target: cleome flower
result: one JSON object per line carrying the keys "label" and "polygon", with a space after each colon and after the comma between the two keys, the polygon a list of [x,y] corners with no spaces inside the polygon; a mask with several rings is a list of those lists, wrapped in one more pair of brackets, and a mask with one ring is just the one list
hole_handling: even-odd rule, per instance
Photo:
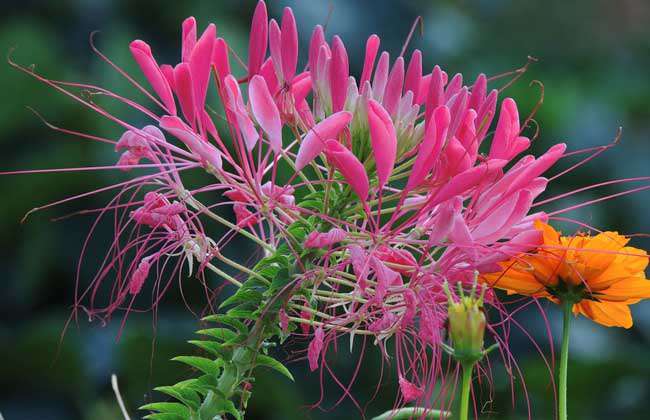
{"label": "cleome flower", "polygon": [[[184,266],[204,284],[210,313],[216,292],[226,281],[238,289],[223,305],[250,305],[225,312],[230,326],[251,330],[237,363],[251,362],[248,351],[268,348],[266,341],[293,334],[309,341],[305,351],[310,369],[330,373],[349,397],[349,387],[336,378],[327,364],[327,349],[344,335],[354,347],[357,337],[370,337],[388,361],[394,360],[401,396],[397,405],[414,402],[430,410],[437,383],[448,373],[442,360],[446,321],[459,326],[455,303],[445,292],[472,288],[476,273],[489,285],[528,295],[573,300],[574,310],[607,325],[632,325],[627,305],[648,296],[643,271],[648,258],[616,234],[562,238],[545,224],[550,216],[536,207],[554,199],[539,200],[551,179],[547,174],[562,158],[583,153],[592,154],[556,177],[602,153],[606,148],[569,152],[563,143],[549,145],[541,155],[530,154],[531,139],[524,135],[533,116],[523,119],[513,98],[498,99],[501,92],[494,84],[500,78],[480,74],[469,84],[462,74],[448,75],[439,65],[425,71],[420,50],[391,58],[376,34],[366,40],[362,74],[356,78],[351,72],[345,43],[337,34],[328,38],[323,27],[314,27],[302,67],[296,20],[290,7],[284,9],[280,20],[269,19],[265,2],[259,1],[252,17],[247,64],[239,72],[231,69],[231,48],[212,23],[199,35],[197,20],[191,16],[182,23],[179,63],[159,64],[147,42],[134,40],[129,49],[149,87],[140,84],[100,52],[95,52],[149,99],[144,105],[99,86],[51,80],[26,67],[15,66],[115,124],[117,141],[64,129],[84,139],[109,144],[120,154],[114,169],[125,171],[133,178],[83,195],[115,190],[115,197],[103,208],[91,210],[98,215],[83,250],[90,244],[95,226],[105,219],[115,227],[115,236],[97,273],[76,296],[74,307],[105,321],[118,311],[131,312],[136,296],[150,291],[154,310]],[[91,100],[94,94],[114,100],[148,123],[142,129],[117,117]],[[229,259],[222,252],[236,236],[251,241],[261,251],[246,263]],[[498,334],[489,324],[489,305],[504,310],[491,287],[474,310],[481,333]],[[251,378],[227,377],[228,388],[219,394],[224,400],[251,395]],[[222,235],[208,231],[206,221],[219,223],[228,230]],[[196,186],[187,171],[204,171],[203,183]],[[211,287],[208,272],[223,280]],[[507,365],[512,365],[512,354],[501,351]],[[40,210],[78,197],[73,197],[46,205]],[[227,372],[248,372],[239,365]],[[102,296],[109,296],[109,303],[95,301]],[[496,338],[502,348],[508,337]]]}
{"label": "cleome flower", "polygon": [[557,303],[567,301],[573,304],[573,313],[583,315],[602,325],[630,328],[634,323],[628,306],[650,297],[650,281],[645,276],[645,270],[648,264],[647,252],[627,245],[630,239],[613,232],[603,232],[593,236],[586,235],[562,236],[549,225],[537,222],[536,226],[543,234],[543,243],[534,253],[521,255],[507,261],[500,262],[501,272],[483,275],[483,280],[491,286],[504,289],[511,293],[547,298]]}

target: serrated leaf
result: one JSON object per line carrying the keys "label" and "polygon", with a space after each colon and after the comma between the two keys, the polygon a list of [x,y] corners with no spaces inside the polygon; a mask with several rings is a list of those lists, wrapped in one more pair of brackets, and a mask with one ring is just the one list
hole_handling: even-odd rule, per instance
{"label": "serrated leaf", "polygon": [[195,368],[206,374],[217,376],[220,372],[220,366],[212,360],[207,358],[195,356],[178,356],[171,359],[171,360],[183,363]]}
{"label": "serrated leaf", "polygon": [[156,403],[152,403],[141,406],[138,410],[156,411],[160,413],[173,414],[179,416],[183,419],[187,419],[190,415],[190,410],[184,405],[180,403],[172,402],[158,402]]}
{"label": "serrated leaf", "polygon": [[261,366],[268,367],[280,373],[288,378],[292,381],[294,381],[294,378],[291,373],[282,363],[275,359],[269,356],[261,354],[257,354],[256,361],[257,366]]}

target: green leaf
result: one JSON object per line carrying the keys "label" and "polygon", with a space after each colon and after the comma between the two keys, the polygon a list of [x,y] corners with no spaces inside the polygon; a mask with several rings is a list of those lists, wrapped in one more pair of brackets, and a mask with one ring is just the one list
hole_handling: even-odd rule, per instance
{"label": "green leaf", "polygon": [[241,333],[247,333],[248,329],[246,325],[240,320],[230,316],[221,314],[217,314],[215,315],[211,315],[203,318],[202,320],[208,322],[217,322],[226,325],[230,326],[236,329]]}
{"label": "green leaf", "polygon": [[170,414],[178,416],[183,419],[187,419],[190,415],[190,410],[184,405],[180,403],[172,402],[159,402],[157,403],[152,403],[141,406],[138,410],[156,411],[160,413]]}
{"label": "green leaf", "polygon": [[222,341],[228,341],[233,339],[237,337],[237,333],[229,329],[225,328],[213,328],[209,329],[205,329],[197,331],[198,334],[209,336]]}
{"label": "green leaf", "polygon": [[294,378],[291,373],[282,363],[271,357],[263,354],[258,354],[256,358],[256,362],[257,366],[263,366],[268,367],[280,373],[288,378],[292,381],[294,381]]}
{"label": "green leaf", "polygon": [[187,416],[182,416],[177,414],[171,413],[153,413],[143,417],[143,419],[152,420],[187,420],[192,418],[191,415]]}
{"label": "green leaf", "polygon": [[220,364],[210,359],[202,357],[194,356],[178,356],[171,359],[171,360],[183,363],[195,368],[206,374],[211,375],[217,376],[220,372]]}
{"label": "green leaf", "polygon": [[188,343],[196,346],[210,353],[219,358],[229,359],[231,354],[231,350],[226,346],[219,343],[213,341],[195,340],[189,340]]}
{"label": "green leaf", "polygon": [[248,289],[241,288],[234,294],[221,303],[219,307],[220,309],[225,307],[243,303],[250,303],[256,305],[262,300],[263,296],[261,292],[259,291],[248,288]]}
{"label": "green leaf", "polygon": [[184,404],[193,410],[197,410],[200,404],[200,399],[196,392],[192,390],[184,388],[182,385],[177,384],[172,386],[164,386],[153,388],[157,391],[168,395],[176,399]]}

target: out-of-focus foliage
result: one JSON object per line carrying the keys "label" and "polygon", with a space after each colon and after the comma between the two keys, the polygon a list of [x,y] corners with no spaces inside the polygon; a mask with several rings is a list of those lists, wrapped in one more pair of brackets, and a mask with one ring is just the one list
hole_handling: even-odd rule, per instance
{"label": "out-of-focus foliage", "polygon": [[[473,79],[480,70],[490,75],[521,67],[529,54],[540,59],[508,93],[521,104],[522,113],[533,108],[541,92],[530,80],[543,81],[546,99],[536,118],[540,125],[539,147],[548,147],[546,140],[566,140],[572,150],[609,143],[621,125],[624,129],[621,145],[563,179],[549,195],[601,180],[647,175],[650,150],[650,5],[645,0],[548,2],[503,0],[449,1],[295,1],[270,1],[271,14],[278,15],[285,4],[294,7],[305,46],[313,24],[325,22],[330,6],[334,7],[327,33],[340,33],[350,50],[351,64],[359,68],[366,37],[376,31],[382,38],[382,47],[397,55],[415,17],[423,16],[423,34],[416,34],[411,45],[426,51],[428,69],[435,63]],[[0,296],[0,410],[6,419],[114,419],[120,416],[109,385],[110,372],[117,372],[128,408],[132,409],[161,397],[150,390],[160,383],[172,383],[190,375],[168,358],[193,350],[186,343],[199,323],[187,306],[199,314],[206,306],[201,289],[190,280],[183,281],[184,298],[176,291],[167,295],[159,313],[131,314],[123,327],[121,318],[107,325],[89,324],[81,312],[60,336],[69,317],[75,283],[76,261],[93,216],[81,216],[52,221],[77,210],[98,207],[105,197],[86,199],[34,214],[22,225],[19,220],[32,207],[106,185],[122,176],[109,170],[90,173],[34,175],[0,177],[0,265],[4,288]],[[88,38],[97,29],[96,44],[127,71],[136,70],[128,54],[128,41],[137,38],[147,39],[166,58],[178,53],[180,24],[187,15],[195,15],[202,25],[212,20],[242,56],[254,1],[202,1],[164,2],[124,0],[5,1],[0,18],[0,49],[22,64],[32,64],[53,78],[97,83],[121,92],[131,92],[123,79],[91,53]],[[0,65],[0,170],[110,164],[117,159],[111,148],[72,138],[47,128],[26,106],[30,106],[58,126],[115,138],[121,130],[57,93],[5,65]],[[633,307],[636,323],[631,331],[600,328],[587,321],[579,321],[574,331],[570,381],[571,413],[575,419],[644,418],[650,399],[650,369],[646,363],[650,346],[650,305]],[[295,384],[273,373],[260,373],[250,405],[249,418],[278,419],[325,418],[360,418],[359,411],[349,399],[330,411],[312,410],[304,405],[320,400],[320,377],[308,374],[301,346],[289,344],[275,356],[298,361],[288,364],[296,379]],[[579,219],[599,227],[619,229],[623,233],[650,232],[649,193],[639,193],[579,210]],[[547,369],[526,334],[512,330],[511,347],[525,376],[533,418],[552,418],[553,392]],[[520,419],[528,417],[522,384],[517,378],[514,409],[509,380],[498,361],[492,367],[494,386],[481,388],[483,418]],[[375,392],[382,365],[378,353],[366,350],[363,375],[357,378],[351,392],[371,416],[391,407],[395,383],[380,387],[373,403],[365,405]],[[533,309],[516,315],[550,360],[549,342],[539,311]],[[345,344],[330,360],[343,382],[348,383],[360,354],[349,355]],[[620,191],[624,185],[581,194],[561,203],[562,207]],[[326,385],[322,408],[331,409],[343,392],[331,383]],[[101,251],[90,248],[89,264],[81,270],[81,278],[87,280]],[[97,232],[98,243],[110,239],[111,227],[106,225]],[[560,325],[556,308],[543,306],[554,326]],[[639,237],[634,244],[648,249],[650,241]],[[566,223],[565,230],[577,229]]]}

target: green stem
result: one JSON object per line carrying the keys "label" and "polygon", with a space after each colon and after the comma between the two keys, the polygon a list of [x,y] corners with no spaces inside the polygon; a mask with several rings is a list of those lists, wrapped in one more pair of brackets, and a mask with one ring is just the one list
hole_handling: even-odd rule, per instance
{"label": "green stem", "polygon": [[559,381],[559,420],[567,420],[567,380],[568,360],[569,346],[570,324],[572,313],[572,308],[573,304],[570,302],[563,302],[563,309],[564,314],[563,325],[563,334],[560,360]]}
{"label": "green stem", "polygon": [[422,419],[420,418],[431,419],[440,419],[444,415],[445,417],[450,415],[450,413],[438,410],[428,409],[420,407],[406,407],[400,409],[388,411],[372,419],[373,420],[406,420],[415,418]]}
{"label": "green stem", "polygon": [[462,366],[463,371],[462,376],[462,382],[460,404],[459,416],[459,420],[468,420],[469,416],[469,403],[473,368],[475,363],[467,363]]}

